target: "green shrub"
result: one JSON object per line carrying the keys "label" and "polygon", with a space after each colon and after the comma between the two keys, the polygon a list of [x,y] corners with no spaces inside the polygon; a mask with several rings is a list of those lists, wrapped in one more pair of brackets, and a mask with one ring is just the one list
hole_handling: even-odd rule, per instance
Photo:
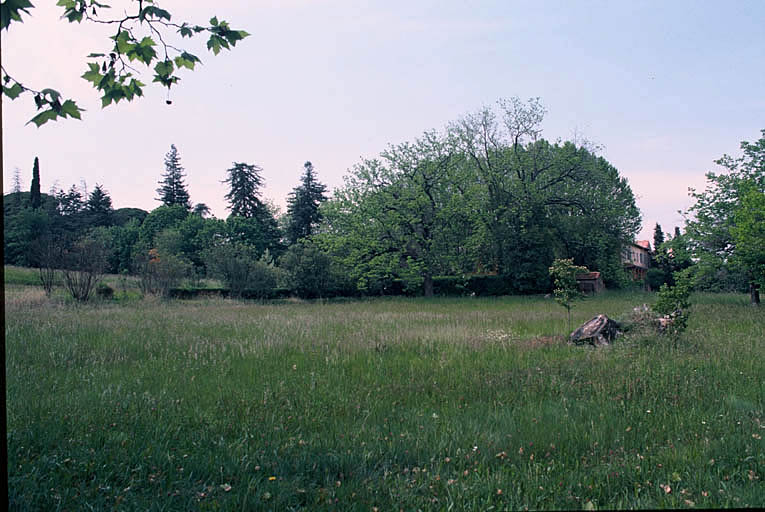
{"label": "green shrub", "polygon": [[661,331],[667,334],[672,338],[677,339],[687,326],[690,304],[691,279],[690,268],[686,270],[675,272],[674,277],[675,282],[674,286],[670,286],[665,283],[660,288],[657,301],[652,307],[653,311],[661,315],[659,327]]}
{"label": "green shrub", "polygon": [[239,298],[252,298],[265,299],[271,296],[276,285],[277,278],[275,267],[257,259],[254,248],[238,243],[233,243],[216,247],[206,251],[206,264],[210,274],[221,279],[229,290],[231,296]]}
{"label": "green shrub", "polygon": [[142,293],[169,297],[170,290],[178,285],[182,279],[188,276],[191,270],[191,264],[174,254],[162,254],[155,248],[148,251],[139,251],[136,256],[134,266],[137,270],[140,278],[139,285]]}
{"label": "green shrub", "polygon": [[281,266],[286,272],[286,287],[293,293],[302,298],[333,297],[352,294],[356,293],[350,283],[343,273],[333,261],[329,254],[323,251],[315,244],[309,240],[302,240],[291,246],[280,259]]}
{"label": "green shrub", "polygon": [[584,294],[579,289],[576,276],[580,274],[585,274],[590,271],[585,267],[574,265],[572,257],[568,259],[555,259],[552,266],[549,269],[549,273],[554,282],[554,294],[556,302],[565,308],[568,314],[568,330],[571,331],[571,309],[575,300],[584,298]]}
{"label": "green shrub", "polygon": [[113,299],[114,295],[114,289],[104,283],[99,283],[96,288],[96,295],[100,298],[105,300],[109,300]]}

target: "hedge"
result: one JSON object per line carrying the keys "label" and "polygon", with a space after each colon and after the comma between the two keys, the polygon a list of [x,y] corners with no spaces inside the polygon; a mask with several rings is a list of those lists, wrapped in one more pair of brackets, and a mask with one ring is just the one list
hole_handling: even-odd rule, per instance
{"label": "hedge", "polygon": [[[438,296],[463,296],[467,295],[488,296],[508,295],[518,292],[514,288],[511,280],[499,275],[476,275],[465,278],[454,276],[437,276],[433,278],[434,294]],[[227,297],[231,296],[230,290],[225,288],[174,288],[169,291],[170,298],[185,299],[191,299],[205,297]],[[293,295],[292,290],[285,288],[274,288],[266,297],[254,290],[244,290],[239,298],[248,299],[278,299],[287,298]],[[404,296],[421,295],[421,290],[407,290],[402,279],[394,279],[381,293],[386,296]],[[358,297],[366,295],[358,290],[336,289],[328,291],[322,298],[349,297]]]}

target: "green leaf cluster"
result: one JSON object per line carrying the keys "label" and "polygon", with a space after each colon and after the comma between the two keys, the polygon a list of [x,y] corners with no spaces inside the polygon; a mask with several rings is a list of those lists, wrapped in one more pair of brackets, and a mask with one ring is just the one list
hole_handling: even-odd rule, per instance
{"label": "green leaf cluster", "polygon": [[113,102],[116,103],[123,99],[130,101],[136,97],[142,96],[143,92],[142,88],[144,84],[132,77],[131,73],[123,74],[118,76],[113,67],[103,72],[96,63],[88,63],[89,70],[82,75],[83,78],[91,82],[96,89],[103,92],[101,99],[103,108]]}
{"label": "green leaf cluster", "polygon": [[44,90],[34,97],[39,110],[43,110],[32,118],[27,124],[33,123],[38,127],[48,121],[54,121],[60,118],[65,118],[69,117],[77,119],[81,119],[80,112],[84,110],[79,108],[73,100],[68,99],[61,102],[60,94],[56,91],[51,89],[43,89]]}
{"label": "green leaf cluster", "polygon": [[217,17],[210,18],[210,25],[207,29],[211,34],[207,42],[207,48],[212,51],[216,55],[220,52],[221,48],[230,49],[230,47],[235,46],[237,42],[250,35],[246,31],[240,30],[232,30],[227,22],[223,21],[218,21]]}
{"label": "green leaf cluster", "polygon": [[0,30],[9,28],[11,21],[22,22],[21,13],[29,15],[29,9],[33,8],[33,4],[28,0],[4,0],[0,5]]}
{"label": "green leaf cluster", "polygon": [[[170,12],[157,6],[152,0],[137,2],[138,8],[134,14],[125,13],[122,18],[106,19],[99,15],[99,10],[111,7],[95,0],[58,0],[56,5],[63,8],[62,18],[71,23],[88,22],[117,25],[117,33],[111,37],[114,47],[108,52],[91,52],[87,58],[100,59],[87,64],[88,68],[82,76],[101,92],[102,107],[124,100],[130,101],[143,95],[144,84],[132,75],[137,71],[127,63],[138,62],[154,70],[153,81],[169,88],[181,80],[175,73],[182,68],[193,71],[200,60],[196,55],[168,44],[163,33],[170,29],[176,29],[183,39],[206,31],[211,34],[206,46],[217,55],[222,48],[229,49],[249,35],[246,31],[232,29],[228,23],[213,17],[209,26],[192,25],[187,22],[174,23]],[[10,78],[3,72],[2,94],[13,100],[25,92],[34,93],[37,110],[42,110],[30,121],[38,126],[61,117],[73,117],[79,119],[81,111],[72,100],[47,99],[45,94],[33,90]],[[29,0],[4,0],[0,6],[2,18],[2,29],[8,29],[11,22],[22,22],[22,14],[28,14],[33,5]],[[143,28],[144,35],[138,33]],[[161,58],[158,51],[164,54]]]}

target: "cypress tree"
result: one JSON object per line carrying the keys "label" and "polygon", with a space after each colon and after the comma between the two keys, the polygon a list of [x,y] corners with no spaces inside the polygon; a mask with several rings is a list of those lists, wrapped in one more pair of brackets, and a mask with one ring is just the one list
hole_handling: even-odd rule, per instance
{"label": "cypress tree", "polygon": [[308,161],[304,165],[304,172],[301,178],[301,184],[295,188],[288,198],[288,210],[289,222],[287,228],[287,238],[292,245],[300,239],[305,238],[311,235],[316,226],[321,221],[320,204],[327,199],[325,195],[326,186],[317,181],[312,162]]}
{"label": "cypress tree", "polygon": [[162,175],[163,179],[158,183],[162,186],[156,190],[160,197],[156,199],[160,201],[166,206],[173,206],[177,205],[182,206],[187,210],[191,209],[190,197],[188,192],[184,183],[184,175],[177,149],[174,144],[171,144],[171,149],[165,156],[165,173]]}
{"label": "cypress tree", "polygon": [[654,250],[656,253],[664,242],[664,235],[661,226],[656,222],[654,233]]}
{"label": "cypress tree", "polygon": [[39,165],[39,161],[38,157],[35,157],[33,167],[33,174],[30,191],[30,205],[32,209],[36,209],[40,207],[41,203],[40,180]]}

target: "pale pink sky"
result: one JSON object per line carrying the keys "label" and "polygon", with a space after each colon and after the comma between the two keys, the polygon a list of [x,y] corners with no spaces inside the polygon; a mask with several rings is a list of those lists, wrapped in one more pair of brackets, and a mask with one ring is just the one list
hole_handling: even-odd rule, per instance
{"label": "pale pink sky", "polygon": [[30,99],[3,100],[3,191],[9,191],[14,168],[21,168],[23,188],[28,189],[34,156],[40,157],[42,187],[104,184],[117,207],[156,208],[155,191],[171,142],[178,146],[193,202],[206,202],[217,217],[226,217],[223,175],[234,160],[264,167],[265,196],[283,207],[307,160],[312,160],[321,180],[333,188],[360,158],[376,156],[389,143],[403,142],[504,97],[540,97],[549,112],[544,123],[544,136],[552,140],[580,135],[603,147],[601,154],[628,178],[644,216],[640,238],[651,238],[655,221],[669,233],[683,220],[676,212],[689,206],[687,187],[704,187],[704,172],[716,169],[712,161],[725,153],[737,154],[740,141],[757,139],[765,121],[765,1],[536,2],[378,1],[159,1],[177,19],[205,23],[213,14],[253,34],[232,51],[213,57],[200,41],[185,44],[204,61],[196,71],[183,73],[181,83],[172,93],[173,106],[165,105],[165,89],[149,85],[142,100],[101,110],[97,92],[82,79],[87,53],[106,50],[111,28],[69,24],[59,19],[61,7],[39,0],[30,17],[2,33],[2,61],[9,74],[34,88],[54,87],[86,108],[82,121],[64,120],[38,128],[24,123],[35,114]]}

